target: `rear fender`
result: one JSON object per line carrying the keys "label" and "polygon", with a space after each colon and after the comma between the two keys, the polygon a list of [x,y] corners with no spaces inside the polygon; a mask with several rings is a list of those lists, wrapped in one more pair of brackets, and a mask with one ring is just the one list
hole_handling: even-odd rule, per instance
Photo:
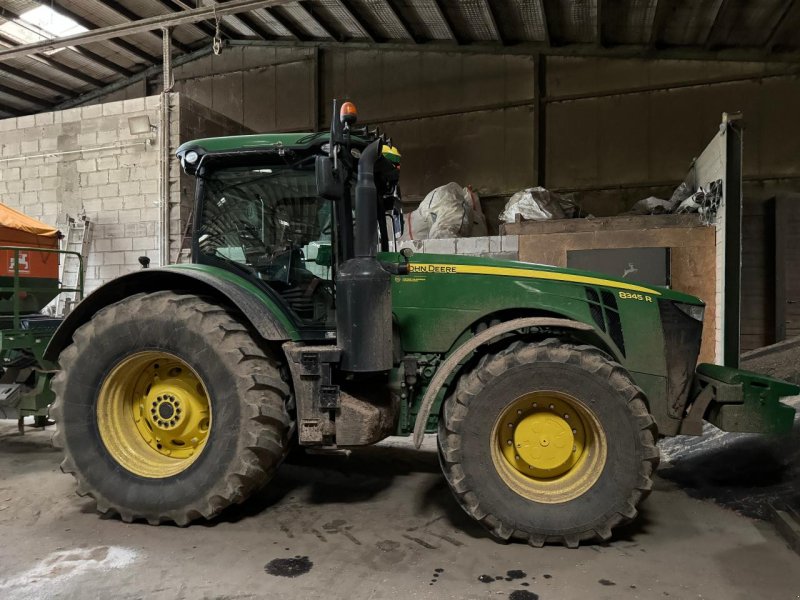
{"label": "rear fender", "polygon": [[55,362],[63,349],[71,343],[74,332],[93,317],[101,309],[135,294],[169,290],[191,293],[210,297],[241,312],[250,324],[264,339],[272,341],[285,341],[297,337],[297,332],[281,307],[266,294],[241,277],[224,270],[213,267],[196,267],[191,265],[156,269],[144,269],[116,278],[97,289],[80,302],[65,319],[56,331],[45,350],[44,359]]}

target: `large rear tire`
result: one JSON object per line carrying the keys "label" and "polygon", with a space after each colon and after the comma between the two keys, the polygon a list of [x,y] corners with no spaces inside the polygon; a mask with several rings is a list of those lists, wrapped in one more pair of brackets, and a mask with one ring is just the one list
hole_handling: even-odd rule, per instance
{"label": "large rear tire", "polygon": [[455,392],[445,401],[438,435],[440,458],[445,476],[461,507],[500,540],[519,539],[538,547],[551,541],[575,548],[584,540],[610,540],[612,528],[636,518],[638,506],[652,488],[652,475],[658,463],[655,424],[646,407],[643,396],[622,367],[594,347],[572,345],[553,339],[540,343],[516,342],[497,354],[486,354],[473,369],[460,377]]}
{"label": "large rear tire", "polygon": [[120,515],[127,522],[142,518],[152,524],[171,521],[183,526],[197,518],[213,518],[229,505],[241,502],[270,479],[288,451],[291,422],[286,406],[290,391],[279,362],[267,352],[251,333],[229,310],[200,297],[164,291],[133,296],[103,309],[73,334],[74,343],[62,351],[59,361],[61,369],[52,381],[56,397],[51,413],[59,425],[54,441],[65,450],[62,471],[75,475],[79,494],[95,498],[100,513]]}

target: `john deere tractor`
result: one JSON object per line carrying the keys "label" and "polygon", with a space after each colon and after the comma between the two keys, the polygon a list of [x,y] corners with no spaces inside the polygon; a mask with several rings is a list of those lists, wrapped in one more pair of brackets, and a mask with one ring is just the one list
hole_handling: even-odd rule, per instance
{"label": "john deere tractor", "polygon": [[799,392],[792,384],[721,366],[697,365],[704,307],[698,297],[587,272],[485,258],[390,252],[399,195],[399,153],[386,136],[358,125],[353,105],[335,103],[331,132],[224,137],[187,142],[176,152],[184,170],[197,179],[191,263],[137,271],[106,284],[81,302],[60,326],[46,352],[62,369],[54,376],[56,440],[64,449],[63,470],[76,476],[79,494],[95,498],[99,512],[155,524],[210,519],[266,484],[294,445],[332,450],[374,444],[391,435],[410,436],[418,446],[425,433],[437,433],[441,467],[459,505],[500,540],[521,539],[537,546],[552,542],[574,547],[584,540],[609,540],[615,527],[632,519],[653,485],[658,437],[700,433],[704,419],[725,430],[779,433],[790,429],[795,412],[779,399]]}

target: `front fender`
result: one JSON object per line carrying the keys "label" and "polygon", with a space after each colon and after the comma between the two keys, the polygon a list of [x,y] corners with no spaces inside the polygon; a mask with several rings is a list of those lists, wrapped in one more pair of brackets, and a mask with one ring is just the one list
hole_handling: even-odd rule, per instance
{"label": "front fender", "polygon": [[413,436],[415,447],[419,448],[422,442],[426,424],[431,410],[438,395],[447,380],[463,360],[476,349],[503,334],[529,327],[552,327],[592,332],[594,328],[587,324],[567,319],[548,317],[526,317],[516,319],[495,325],[474,336],[453,352],[439,367],[428,387],[422,401],[416,418]]}
{"label": "front fender", "polygon": [[43,355],[46,360],[55,362],[63,349],[71,343],[74,332],[104,307],[124,299],[134,294],[170,290],[209,296],[223,304],[239,310],[259,334],[266,340],[283,341],[297,338],[298,333],[283,309],[262,290],[238,275],[216,267],[185,264],[155,269],[143,269],[117,278],[105,284],[83,299],[64,320],[51,339]]}

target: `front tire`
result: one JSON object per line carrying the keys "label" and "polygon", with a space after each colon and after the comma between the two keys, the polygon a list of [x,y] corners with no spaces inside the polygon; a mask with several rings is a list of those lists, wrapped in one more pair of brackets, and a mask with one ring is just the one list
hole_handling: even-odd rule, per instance
{"label": "front tire", "polygon": [[500,540],[519,539],[538,547],[551,541],[575,548],[584,540],[610,540],[612,528],[636,518],[638,506],[652,488],[652,475],[658,463],[655,422],[647,410],[641,390],[635,386],[623,368],[594,347],[572,345],[553,339],[540,343],[514,343],[501,352],[484,356],[475,367],[459,378],[455,392],[445,401],[438,435],[440,460],[448,483],[462,508]]}
{"label": "front tire", "polygon": [[75,475],[79,494],[95,498],[100,513],[120,515],[127,522],[142,518],[152,524],[171,521],[183,526],[197,518],[213,518],[229,505],[241,502],[270,479],[288,450],[291,422],[286,406],[290,388],[282,377],[280,364],[264,350],[249,331],[229,310],[200,297],[164,291],[133,296],[104,308],[73,334],[74,343],[63,351],[59,359],[61,369],[52,381],[56,399],[51,412],[59,425],[54,441],[65,450],[62,471]]}

